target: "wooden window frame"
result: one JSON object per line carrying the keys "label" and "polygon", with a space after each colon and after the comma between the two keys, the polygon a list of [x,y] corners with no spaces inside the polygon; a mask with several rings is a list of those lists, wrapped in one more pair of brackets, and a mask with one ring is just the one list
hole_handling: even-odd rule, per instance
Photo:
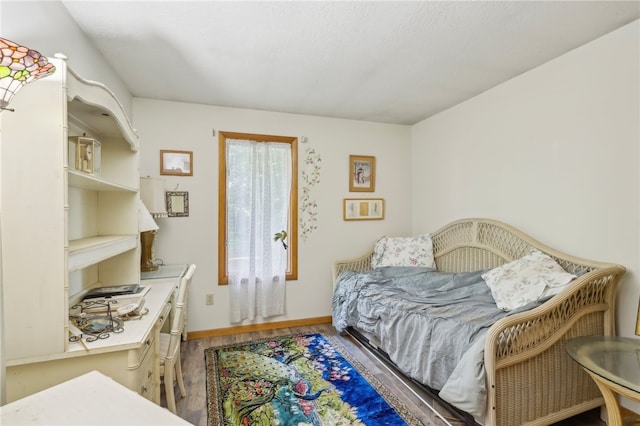
{"label": "wooden window frame", "polygon": [[226,204],[227,196],[227,180],[226,147],[227,139],[251,140],[257,142],[278,142],[291,144],[292,177],[287,242],[288,267],[286,273],[286,281],[297,280],[298,270],[298,162],[298,137],[281,136],[219,131],[219,173],[218,204],[219,210],[218,219],[218,285],[228,285],[227,254],[227,208]]}

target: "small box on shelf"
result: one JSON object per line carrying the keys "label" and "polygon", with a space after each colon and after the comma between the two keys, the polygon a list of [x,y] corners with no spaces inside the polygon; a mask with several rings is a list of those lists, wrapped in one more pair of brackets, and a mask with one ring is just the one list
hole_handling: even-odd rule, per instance
{"label": "small box on shelf", "polygon": [[69,137],[69,167],[76,170],[86,173],[99,176],[100,175],[101,149],[101,143],[95,139],[84,137]]}

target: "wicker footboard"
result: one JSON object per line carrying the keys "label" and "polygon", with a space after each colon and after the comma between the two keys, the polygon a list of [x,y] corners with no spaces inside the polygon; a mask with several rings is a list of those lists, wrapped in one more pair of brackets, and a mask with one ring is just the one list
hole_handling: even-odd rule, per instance
{"label": "wicker footboard", "polygon": [[[604,401],[592,380],[565,352],[565,343],[572,338],[585,335],[615,335],[615,295],[620,280],[626,269],[616,264],[593,261],[564,254],[537,241],[511,226],[489,219],[465,219],[451,223],[432,234],[436,264],[439,270],[447,272],[464,272],[493,268],[524,256],[532,247],[550,255],[566,270],[579,276],[566,289],[537,308],[501,319],[488,330],[485,346],[485,365],[488,397],[484,424],[488,426],[546,425],[602,405]],[[333,266],[334,283],[338,275],[344,270],[365,271],[371,268],[372,251],[361,257],[337,262]]]}

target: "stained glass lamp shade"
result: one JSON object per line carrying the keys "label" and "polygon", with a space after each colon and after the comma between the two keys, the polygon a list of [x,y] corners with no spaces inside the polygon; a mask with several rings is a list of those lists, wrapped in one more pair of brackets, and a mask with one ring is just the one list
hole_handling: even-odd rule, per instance
{"label": "stained glass lamp shade", "polygon": [[38,52],[0,37],[0,110],[9,109],[7,107],[17,92],[27,83],[49,75],[55,71],[55,67],[43,56]]}

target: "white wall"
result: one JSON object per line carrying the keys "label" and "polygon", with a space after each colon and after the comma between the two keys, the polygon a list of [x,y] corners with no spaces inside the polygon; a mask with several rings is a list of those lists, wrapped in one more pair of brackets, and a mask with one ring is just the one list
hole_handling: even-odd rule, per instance
{"label": "white wall", "polygon": [[618,332],[626,337],[634,334],[640,287],[639,172],[640,116],[639,21],[630,24],[418,124],[413,127],[412,168],[413,232],[417,233],[432,230],[456,218],[477,216],[495,218],[516,226],[542,242],[574,255],[622,264],[628,269],[619,291],[617,317]]}
{"label": "white wall", "polygon": [[[300,175],[305,166],[306,148],[313,148],[321,158],[320,183],[311,188],[311,196],[318,204],[318,227],[306,241],[299,240],[299,263],[298,280],[287,284],[286,315],[271,318],[266,321],[278,321],[330,316],[332,285],[330,269],[334,260],[351,257],[363,253],[382,235],[409,235],[411,230],[410,207],[410,127],[308,116],[170,102],[134,98],[134,124],[141,136],[141,175],[159,177],[159,151],[166,149],[193,150],[193,177],[163,176],[166,190],[183,190],[189,192],[190,216],[186,218],[161,218],[157,220],[160,228],[155,248],[156,256],[168,263],[196,263],[198,268],[193,278],[188,326],[191,332],[232,326],[229,320],[227,287],[217,285],[218,131],[226,131],[305,137],[309,142],[299,144],[299,194],[305,185]],[[375,193],[349,193],[348,159],[350,154],[377,156],[376,189]],[[342,199],[359,197],[385,198],[386,218],[380,221],[342,221]],[[214,293],[214,306],[205,305],[206,293]],[[267,322],[259,317],[255,323]]]}

